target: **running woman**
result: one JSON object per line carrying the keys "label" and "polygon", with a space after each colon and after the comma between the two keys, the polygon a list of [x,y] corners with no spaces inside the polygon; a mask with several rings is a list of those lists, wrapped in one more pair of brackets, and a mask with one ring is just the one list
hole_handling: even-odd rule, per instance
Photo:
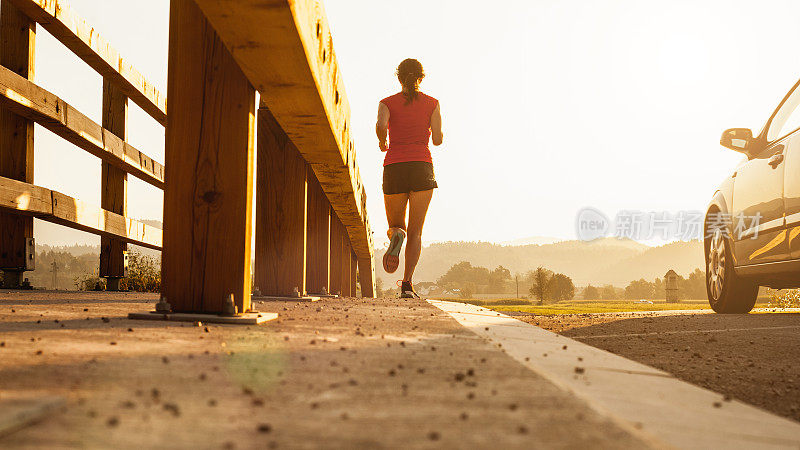
{"label": "running woman", "polygon": [[[388,226],[387,234],[390,244],[383,258],[383,266],[387,273],[395,273],[399,264],[399,255],[406,238],[405,263],[400,298],[419,298],[412,286],[412,277],[420,256],[422,231],[428,207],[432,198],[433,189],[438,187],[434,174],[429,144],[431,138],[434,146],[441,145],[443,139],[439,101],[419,91],[419,85],[425,75],[421,63],[414,59],[406,59],[397,67],[397,76],[403,91],[380,101],[376,129],[381,151],[385,152],[383,179],[383,188]],[[406,212],[408,206],[408,223],[406,227]]]}

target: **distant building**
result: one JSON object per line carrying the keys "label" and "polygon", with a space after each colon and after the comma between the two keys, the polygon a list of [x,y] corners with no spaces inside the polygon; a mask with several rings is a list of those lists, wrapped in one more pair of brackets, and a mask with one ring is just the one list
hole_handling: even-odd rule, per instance
{"label": "distant building", "polygon": [[678,295],[678,274],[674,270],[670,269],[664,276],[664,282],[666,293],[666,302],[670,303],[675,302],[679,302]]}

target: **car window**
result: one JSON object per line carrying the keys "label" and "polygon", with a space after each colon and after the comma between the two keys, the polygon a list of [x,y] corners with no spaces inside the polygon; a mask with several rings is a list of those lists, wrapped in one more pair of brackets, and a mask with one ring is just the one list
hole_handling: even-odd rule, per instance
{"label": "car window", "polygon": [[795,89],[787,99],[787,101],[783,104],[771,123],[770,128],[767,134],[767,141],[771,142],[785,136],[800,127],[800,89]]}

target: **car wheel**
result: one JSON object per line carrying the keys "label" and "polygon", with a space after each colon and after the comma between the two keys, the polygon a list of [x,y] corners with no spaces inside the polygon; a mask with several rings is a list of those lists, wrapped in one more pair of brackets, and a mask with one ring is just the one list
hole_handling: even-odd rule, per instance
{"label": "car wheel", "polygon": [[713,310],[718,313],[737,313],[742,314],[751,311],[756,301],[758,290],[758,285],[752,282],[737,276],[734,270],[730,246],[721,229],[716,229],[711,239],[707,241],[706,262],[706,284],[708,300]]}

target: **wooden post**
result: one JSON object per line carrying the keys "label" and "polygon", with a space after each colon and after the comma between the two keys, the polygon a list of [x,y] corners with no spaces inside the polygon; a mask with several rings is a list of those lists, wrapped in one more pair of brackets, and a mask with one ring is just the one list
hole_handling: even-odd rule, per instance
{"label": "wooden post", "polygon": [[[113,85],[108,78],[104,78],[103,85],[103,104],[102,117],[103,127],[123,140],[127,140],[127,132],[126,128],[128,99],[117,86]],[[127,173],[120,169],[104,161],[102,165],[101,192],[101,207],[110,211],[127,217]],[[99,276],[107,278],[107,290],[116,291],[120,290],[120,279],[125,276],[125,259],[124,255],[128,244],[118,239],[101,236],[100,268]]]}
{"label": "wooden post", "polygon": [[[0,64],[31,81],[34,79],[36,25],[8,1],[1,1],[0,6]],[[34,123],[3,108],[0,108],[0,176],[33,184],[34,168]],[[0,269],[4,270],[3,287],[15,288],[20,286],[25,270],[34,270],[32,255],[29,255],[33,234],[33,218],[4,212],[0,212]]]}
{"label": "wooden post", "polygon": [[308,165],[267,108],[263,104],[258,113],[257,192],[255,263],[254,283],[264,296],[292,296],[296,288],[300,296],[306,295],[307,188]]}
{"label": "wooden post", "polygon": [[306,267],[308,292],[312,294],[321,294],[330,290],[329,281],[330,222],[330,213],[331,207],[321,186],[310,167],[308,171],[307,230],[307,250]]}
{"label": "wooden post", "polygon": [[343,288],[342,277],[344,257],[343,250],[343,241],[345,233],[345,229],[335,212],[331,208],[330,217],[330,254],[329,259],[330,281],[330,294],[347,295]]}
{"label": "wooden post", "polygon": [[357,259],[355,253],[351,251],[350,256],[350,284],[351,296],[358,296],[357,287]]}
{"label": "wooden post", "polygon": [[162,258],[162,292],[175,312],[223,313],[224,301],[231,293],[240,313],[250,309],[253,146],[255,115],[255,91],[194,1],[190,0],[171,0],[170,17],[168,71],[168,87],[169,109],[166,131],[166,186],[164,200],[164,240]]}
{"label": "wooden post", "polygon": [[354,287],[351,283],[351,266],[352,260],[351,256],[352,250],[349,238],[345,232],[343,236],[342,245],[342,271],[340,275],[342,279],[342,291],[344,296],[354,296]]}
{"label": "wooden post", "polygon": [[363,259],[358,262],[358,273],[359,281],[363,297],[368,298],[375,298],[375,275],[373,262],[369,259]]}

